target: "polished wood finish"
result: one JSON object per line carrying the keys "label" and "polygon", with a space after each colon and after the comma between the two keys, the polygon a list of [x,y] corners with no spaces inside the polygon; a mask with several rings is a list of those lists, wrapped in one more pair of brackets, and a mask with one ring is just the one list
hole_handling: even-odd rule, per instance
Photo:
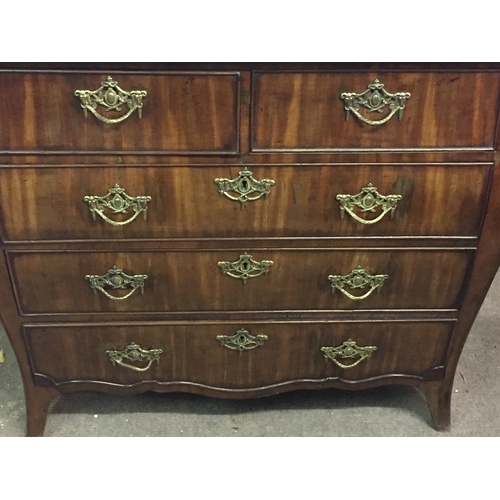
{"label": "polished wood finish", "polygon": [[451,400],[453,379],[445,378],[444,380],[432,381],[426,381],[418,384],[417,386],[427,399],[429,408],[434,425],[437,430],[442,431],[449,430],[451,423]]}
{"label": "polished wood finish", "polygon": [[[243,166],[219,166],[152,168],[137,167],[133,168],[0,168],[0,198],[5,202],[0,206],[4,240],[12,241],[83,239],[199,238],[292,237],[396,236],[478,236],[483,218],[483,209],[487,196],[492,164],[459,164],[429,165],[310,165],[302,167],[284,165],[279,167],[247,165],[256,180],[269,179],[276,181],[268,196],[248,203],[244,209],[236,202],[219,195],[214,178],[236,179]],[[94,222],[84,196],[104,196],[117,183],[131,196],[151,195],[145,222],[142,215],[125,226],[112,226],[97,215]],[[402,196],[392,217],[388,214],[375,224],[363,225],[346,213],[342,220],[337,194],[355,194],[371,182],[382,195],[397,194]],[[118,222],[125,221],[134,213],[112,215],[108,209],[105,215]],[[363,213],[357,208],[357,215],[368,220],[376,218],[381,211]]]}
{"label": "polished wood finish", "polygon": [[[464,342],[500,262],[500,230],[499,115],[500,65],[490,64],[256,64],[154,64],[142,63],[22,65],[0,64],[0,89],[5,97],[0,104],[0,245],[0,313],[18,359],[26,393],[28,435],[42,435],[48,407],[58,395],[73,391],[92,390],[128,394],[151,390],[162,392],[181,391],[226,398],[258,397],[295,389],[362,389],[389,384],[406,384],[420,389],[426,397],[436,429],[449,428],[453,378]],[[141,121],[135,113],[122,123],[108,126],[92,116],[85,119],[74,89],[96,89],[109,74],[126,90],[147,89]],[[340,92],[361,92],[377,77],[389,92],[408,91],[411,95],[400,122],[396,116],[378,128],[362,123],[353,115],[346,122]],[[127,226],[113,227],[98,217],[93,221],[84,196],[103,195],[117,182],[130,196],[151,195],[146,221],[140,216]],[[383,194],[401,194],[393,219],[388,214],[374,225],[363,225],[346,214],[342,220],[336,194],[356,194],[370,182]],[[103,274],[115,264],[129,274],[148,274],[143,295],[139,289],[125,301],[115,301],[91,290],[85,274]],[[274,179],[269,196],[241,205],[218,194],[214,178],[235,178],[246,165],[257,179]],[[328,274],[347,274],[359,264],[372,274],[389,274],[381,289],[359,302],[331,290]],[[164,350],[159,363],[142,373],[111,364],[104,350],[124,348],[129,342]],[[341,369],[321,354],[321,346],[337,346],[349,339],[379,348],[353,369]],[[269,273],[246,282],[223,276],[216,262],[236,260],[246,250],[256,260],[273,260]],[[219,345],[216,335],[231,335],[241,328],[269,337],[261,347],[240,354]],[[131,214],[112,216],[121,221]]]}
{"label": "polished wood finish", "polygon": [[[498,73],[369,73],[335,73],[325,72],[295,73],[279,72],[265,73],[255,72],[253,82],[253,106],[252,147],[253,151],[309,149],[360,148],[364,149],[395,148],[432,148],[493,147],[495,126],[499,101],[500,81]],[[360,122],[352,113],[349,120],[345,122],[343,101],[339,98],[342,93],[361,93],[378,77],[388,93],[408,92],[412,95],[406,104],[401,122],[395,114],[385,125],[373,127]],[[379,120],[389,113],[365,113],[362,108],[359,113],[372,120]]]}
{"label": "polished wood finish", "polygon": [[[32,253],[8,252],[8,258],[21,314],[28,315],[44,313],[91,313],[128,312],[210,311],[401,309],[456,309],[460,304],[461,292],[474,252],[470,250],[420,250],[416,249],[316,250],[269,250],[249,251],[255,261],[269,260],[273,262],[268,274],[249,279],[244,285],[242,280],[223,275],[217,265],[219,261],[237,261],[244,250],[239,252],[218,250],[205,251],[119,252],[54,252]],[[146,275],[143,294],[139,289],[125,300],[112,300],[99,291],[93,292],[85,275],[103,275],[115,265],[129,275]],[[346,275],[359,265],[370,274],[385,274],[389,276],[381,288],[363,300],[354,301],[337,291],[333,293],[328,275]],[[123,290],[108,290],[111,295],[122,296],[129,292],[128,288]],[[370,289],[355,290],[345,287],[354,295],[361,295]]]}
{"label": "polished wood finish", "polygon": [[[243,323],[202,324],[198,323],[156,325],[111,326],[106,324],[41,326],[26,326],[26,336],[33,372],[39,382],[57,386],[85,382],[94,382],[99,385],[115,384],[129,386],[180,383],[206,385],[223,389],[264,389],[271,380],[276,384],[307,379],[317,380],[334,379],[351,383],[361,383],[369,379],[389,377],[404,377],[425,380],[428,372],[443,366],[445,353],[454,322],[400,322],[376,323],[368,322],[284,323],[255,323],[247,326]],[[145,349],[160,348],[164,351],[146,372],[138,372],[111,362],[105,350],[121,350],[133,341]],[[360,346],[377,346],[377,351],[353,368],[343,369],[330,360],[326,360],[320,348],[324,346],[338,346],[350,337]],[[243,326],[253,335],[264,335],[268,337],[262,346],[241,353],[221,346],[216,337],[220,335],[232,335]],[[346,364],[356,362],[355,358],[340,360]],[[128,363],[142,368],[148,363]],[[416,351],[421,352],[421,356],[415,356]]]}
{"label": "polished wood finish", "polygon": [[[12,152],[41,151],[59,152],[84,151],[88,153],[105,151],[146,152],[236,153],[238,148],[238,115],[239,73],[229,73],[131,74],[113,71],[112,76],[123,90],[146,90],[148,95],[143,100],[142,120],[138,118],[137,111],[124,121],[114,125],[107,124],[90,115],[85,119],[79,98],[74,95],[75,90],[97,90],[109,74],[104,72],[68,73],[0,73],[0,115],[8,118],[0,122],[0,150]],[[97,109],[104,116],[114,119],[125,114],[127,108],[118,111],[107,112]]]}

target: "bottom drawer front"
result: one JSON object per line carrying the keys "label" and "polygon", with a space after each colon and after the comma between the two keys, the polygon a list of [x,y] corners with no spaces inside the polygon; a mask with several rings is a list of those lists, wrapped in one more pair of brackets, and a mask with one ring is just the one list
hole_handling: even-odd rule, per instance
{"label": "bottom drawer front", "polygon": [[[38,382],[44,379],[56,385],[71,382],[97,382],[131,386],[146,381],[156,381],[166,384],[178,382],[192,383],[228,389],[256,388],[289,381],[335,377],[353,381],[393,374],[420,376],[430,369],[443,364],[449,339],[454,322],[430,322],[395,322],[379,323],[369,322],[275,323],[167,324],[144,324],[116,326],[94,324],[82,326],[63,325],[43,326],[32,325],[25,327],[25,334],[34,373]],[[343,368],[325,357],[322,347],[338,347],[341,351],[333,356],[342,365],[356,364],[352,367]],[[345,343],[351,339],[359,348],[376,347],[356,353],[357,348]]]}

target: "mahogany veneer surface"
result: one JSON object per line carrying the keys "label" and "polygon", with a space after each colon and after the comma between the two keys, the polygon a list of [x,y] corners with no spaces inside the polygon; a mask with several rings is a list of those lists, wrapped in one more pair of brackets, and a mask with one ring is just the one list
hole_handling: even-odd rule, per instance
{"label": "mahogany veneer surface", "polygon": [[[462,287],[473,256],[473,250],[420,250],[414,249],[396,250],[390,249],[372,250],[259,250],[251,254],[255,261],[269,260],[273,262],[267,275],[251,278],[246,282],[223,275],[217,265],[219,261],[237,261],[241,253],[218,250],[204,251],[116,252],[83,252],[9,253],[8,258],[20,305],[20,311],[24,314],[46,313],[105,312],[220,311],[296,310],[373,309],[450,309],[459,307]],[[139,289],[126,300],[111,300],[100,292],[94,293],[85,275],[103,275],[115,265],[129,275],[147,275],[142,293]],[[346,297],[339,291],[332,292],[328,275],[346,275],[359,265],[371,274],[388,276],[381,288],[364,300],[354,301]],[[110,295],[123,296],[130,289],[109,291]],[[352,294],[362,295],[365,289]]]}
{"label": "mahogany veneer surface", "polygon": [[[304,388],[362,389],[385,384],[406,384],[423,391],[436,429],[450,426],[450,403],[456,366],[467,335],[500,263],[500,178],[498,158],[500,67],[494,64],[290,64],[225,63],[221,64],[70,64],[0,65],[0,246],[0,313],[20,364],[26,395],[28,436],[42,435],[50,401],[68,391],[91,390],[121,393],[185,391],[218,397],[245,398]],[[124,91],[145,90],[141,118],[137,109],[119,123],[104,123],[89,111],[86,119],[76,90],[96,90],[109,75]],[[403,111],[379,125],[366,124],[351,110],[347,119],[342,93],[363,93],[376,79],[389,93],[410,92]],[[126,222],[136,212],[115,213],[108,207],[103,212],[116,226],[90,210],[86,197],[105,195],[117,184],[131,197],[148,196],[147,211]],[[216,179],[233,180],[249,175],[253,182],[272,181],[265,196],[242,204],[220,193]],[[147,275],[143,287],[124,299],[130,288],[93,290],[86,275],[104,275],[115,265],[129,275]],[[256,261],[273,261],[267,273],[244,281],[222,274],[219,261],[236,262],[246,251]],[[329,275],[345,276],[358,266],[371,275],[388,276],[363,298],[374,282],[352,281],[344,285],[351,298],[331,286]],[[372,200],[342,213],[340,199],[376,187],[380,206]],[[135,344],[143,351],[121,364],[112,360],[109,351],[124,352]],[[381,121],[391,113],[390,100],[380,113],[358,108],[363,118]],[[97,110],[104,118],[117,119],[129,110],[125,102],[118,111]],[[326,359],[321,347],[336,348],[335,361]],[[163,350],[157,361],[147,362],[152,349]],[[392,210],[379,200],[397,196]],[[233,337],[233,344],[224,344],[218,336]]]}
{"label": "mahogany veneer surface", "polygon": [[[136,112],[128,119],[111,127],[89,115],[85,120],[79,99],[74,95],[75,90],[97,90],[108,75],[101,73],[2,73],[0,80],[0,93],[4,96],[0,103],[0,115],[12,117],[0,122],[0,149],[10,151],[122,151],[237,152],[239,73],[197,73],[133,74],[114,73],[113,77],[124,90],[146,90],[149,94],[143,98],[143,118],[139,119]],[[115,119],[124,113],[124,109],[105,113],[107,118]]]}
{"label": "mahogany veneer surface", "polygon": [[[279,149],[388,148],[422,148],[493,147],[498,102],[499,75],[495,73],[351,73],[314,72],[306,73],[265,73],[255,72],[253,80],[253,146],[254,150]],[[380,127],[373,128],[359,122],[352,113],[349,120],[345,122],[343,102],[339,99],[342,93],[361,93],[377,78],[382,82],[389,93],[407,92],[411,94],[403,113],[403,118],[399,123],[396,117]],[[378,120],[384,115],[369,114],[361,108],[360,113],[373,120]]]}
{"label": "mahogany veneer surface", "polygon": [[[269,338],[264,341],[265,349],[255,349],[241,355],[236,351],[221,348],[216,338],[220,335],[232,335],[240,328],[241,324],[200,324],[112,326],[99,324],[82,326],[60,325],[54,327],[40,326],[26,326],[26,337],[32,361],[33,372],[40,378],[44,377],[58,384],[70,384],[82,381],[129,385],[146,383],[154,381],[165,384],[184,382],[228,389],[256,389],[267,385],[271,379],[276,384],[302,379],[344,378],[348,380],[359,380],[386,376],[394,373],[422,378],[428,370],[442,367],[444,350],[448,342],[453,322],[373,324],[369,322],[355,323],[290,323],[281,324],[256,323],[247,327],[253,335],[265,335]],[[349,370],[343,370],[331,361],[325,361],[321,347],[338,345],[348,336],[354,336],[364,345],[377,345],[377,351],[372,355],[374,363],[360,364]],[[163,353],[147,372],[135,372],[110,363],[105,350],[120,349],[131,342],[162,349]],[[414,357],[414,350],[422,350],[422,356]],[[65,364],[60,363],[60,358],[67,359]],[[142,367],[147,363],[137,363]]]}
{"label": "mahogany veneer surface", "polygon": [[[367,165],[248,166],[256,179],[269,179],[275,182],[267,196],[242,208],[239,203],[220,196],[214,180],[218,178],[236,179],[242,166],[161,167],[59,168],[0,168],[0,198],[5,202],[0,206],[4,237],[8,241],[83,239],[187,238],[304,237],[373,236],[477,236],[480,231],[492,168],[492,164],[476,164],[414,165]],[[111,226],[98,216],[93,220],[84,196],[95,195],[104,196],[116,183],[131,196],[146,195],[151,197],[145,222],[141,216],[132,224],[116,227]],[[388,215],[372,226],[360,224],[347,215],[341,218],[340,204],[335,197],[339,194],[356,194],[370,182],[383,194],[394,194],[403,196],[392,218]],[[114,220],[125,221],[131,216],[130,212],[113,215]],[[371,212],[356,214],[367,221],[376,217]],[[23,210],[11,210],[18,204],[23,206]]]}

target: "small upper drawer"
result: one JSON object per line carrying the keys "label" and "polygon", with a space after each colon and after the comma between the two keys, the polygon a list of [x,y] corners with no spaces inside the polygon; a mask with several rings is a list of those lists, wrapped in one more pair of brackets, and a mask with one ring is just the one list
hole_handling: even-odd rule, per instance
{"label": "small upper drawer", "polygon": [[237,153],[239,73],[161,73],[157,74],[88,72],[82,73],[56,72],[44,73],[0,72],[0,117],[0,150],[10,152],[138,152],[212,154]]}
{"label": "small upper drawer", "polygon": [[[498,73],[329,73],[325,72],[307,73],[272,73],[258,72],[253,74],[252,150],[302,150],[434,148],[493,147],[500,81]],[[384,121],[390,114],[394,114],[385,123],[371,124],[363,120],[375,122]]]}

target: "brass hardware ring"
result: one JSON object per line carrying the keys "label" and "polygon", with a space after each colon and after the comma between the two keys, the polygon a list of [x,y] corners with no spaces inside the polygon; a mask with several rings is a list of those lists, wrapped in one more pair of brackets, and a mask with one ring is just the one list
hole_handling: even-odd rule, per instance
{"label": "brass hardware ring", "polygon": [[[325,360],[330,359],[341,368],[346,369],[355,367],[365,359],[369,358],[377,348],[376,346],[367,346],[361,347],[356,344],[356,342],[349,338],[348,340],[343,342],[342,345],[335,347],[321,347],[321,350],[324,354]],[[358,356],[360,357],[353,363],[348,365],[344,364],[337,360],[337,356],[343,359],[354,358]]]}
{"label": "brass hardware ring", "polygon": [[[132,342],[122,350],[107,350],[105,351],[113,365],[117,364],[121,366],[135,371],[142,372],[147,371],[151,366],[154,361],[159,362],[159,356],[163,353],[163,349],[153,349],[147,350],[143,349],[136,343]],[[124,362],[125,359],[135,362],[148,360],[148,366],[141,368]]]}
{"label": "brass hardware ring", "polygon": [[[88,203],[91,214],[94,221],[96,220],[96,213],[104,220],[108,223],[114,226],[122,226],[128,224],[137,218],[140,213],[143,213],[143,220],[146,221],[147,217],[147,203],[152,200],[150,196],[141,196],[131,197],[117,183],[107,191],[109,192],[104,196],[96,196],[92,195],[84,197],[84,201]],[[121,213],[126,214],[128,209],[132,209],[134,213],[128,220],[120,222],[115,221],[107,217],[104,213],[104,209],[110,209],[115,214]]]}
{"label": "brass hardware ring", "polygon": [[[102,292],[104,295],[113,300],[124,300],[130,297],[139,287],[144,294],[144,281],[149,277],[146,275],[135,275],[131,276],[126,274],[120,269],[113,265],[113,268],[109,269],[105,275],[86,275],[85,279],[89,281],[90,286],[96,294],[97,289]],[[113,296],[106,291],[103,287],[109,287],[113,289],[124,289],[128,287],[132,287],[132,291],[121,297]]]}
{"label": "brass hardware ring", "polygon": [[[398,201],[402,199],[402,195],[392,195],[382,196],[370,182],[356,195],[348,195],[338,194],[335,198],[339,201],[340,207],[340,215],[343,220],[345,211],[357,221],[367,225],[374,224],[379,221],[388,213],[390,213],[391,220],[394,216],[394,212],[397,206]],[[360,208],[361,212],[375,212],[376,208],[381,208],[382,212],[379,216],[374,219],[364,219],[355,214],[353,210],[356,207]]]}
{"label": "brass hardware ring", "polygon": [[[142,109],[143,105],[142,98],[147,96],[147,92],[142,90],[134,90],[127,92],[120,88],[117,82],[113,80],[111,76],[108,76],[98,89],[94,91],[86,90],[75,90],[74,95],[80,98],[80,104],[86,119],[89,111],[97,118],[101,121],[107,124],[116,124],[121,122],[128,118],[136,109],[140,120],[142,117]],[[121,111],[121,108],[124,104],[129,110],[121,117],[114,119],[110,119],[103,116],[97,112],[97,105],[103,106],[106,111]]]}
{"label": "brass hardware ring", "polygon": [[[340,290],[343,294],[352,300],[362,300],[368,297],[375,290],[379,291],[385,281],[389,276],[385,274],[373,275],[368,274],[365,269],[360,266],[358,266],[346,275],[329,275],[327,279],[331,282],[332,292],[333,294],[336,289]],[[345,290],[345,286],[348,286],[354,289],[358,288],[363,289],[367,286],[371,287],[367,292],[360,296],[356,296]]]}
{"label": "brass hardware ring", "polygon": [[[407,101],[412,95],[407,92],[399,92],[392,94],[386,91],[383,84],[377,79],[373,83],[368,85],[366,90],[360,93],[345,92],[340,95],[340,99],[344,102],[345,116],[345,120],[349,121],[350,113],[354,113],[357,118],[371,126],[378,126],[385,123],[397,112],[399,121],[401,121],[403,111]],[[382,113],[384,108],[388,107],[389,113],[385,118],[379,120],[371,120],[362,116],[359,112],[360,107],[366,108],[368,113],[378,112]]]}

